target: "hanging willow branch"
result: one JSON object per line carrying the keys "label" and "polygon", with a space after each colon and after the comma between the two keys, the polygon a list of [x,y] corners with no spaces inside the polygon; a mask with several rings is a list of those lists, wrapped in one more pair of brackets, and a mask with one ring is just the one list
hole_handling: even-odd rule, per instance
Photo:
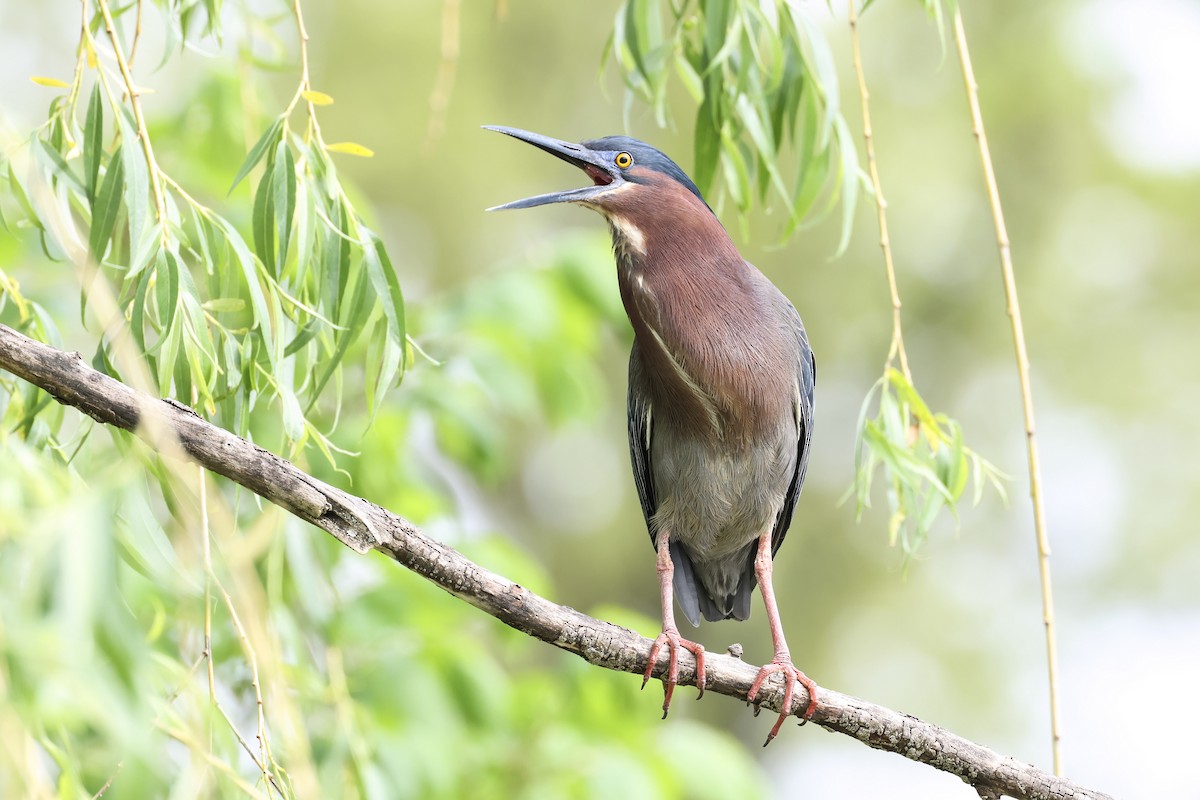
{"label": "hanging willow branch", "polygon": [[[854,492],[860,517],[870,500],[875,473],[881,467],[886,481],[889,510],[889,543],[900,548],[909,559],[926,540],[934,523],[946,509],[957,519],[957,508],[973,475],[975,484],[974,503],[981,501],[986,480],[1005,498],[1004,474],[965,443],[961,425],[947,414],[931,410],[915,386],[903,338],[901,308],[886,211],[887,207],[877,162],[865,70],[863,65],[856,0],[847,0],[854,69],[859,94],[868,171],[873,192],[892,313],[892,336],[882,375],[864,400],[857,428]],[[867,417],[876,400],[878,404],[874,418]]]}
{"label": "hanging willow branch", "polygon": [[[181,403],[157,400],[88,367],[80,356],[45,345],[0,324],[0,367],[42,388],[61,403],[78,408],[92,418],[153,440],[146,432],[168,430],[189,457],[211,471],[228,478],[335,536],[360,554],[375,549],[511,627],[608,669],[642,674],[652,641],[634,632],[556,604],[472,562],[453,549],[427,537],[411,523],[362,498],[352,496],[309,475],[283,459],[201,418]],[[983,793],[1001,794],[1024,800],[1111,800],[1108,795],[1091,791],[1000,754],[919,719],[822,687],[814,723],[856,739],[874,748],[894,752],[958,776]],[[759,668],[731,656],[709,654],[707,691],[744,700]],[[770,681],[762,698],[762,705],[779,711],[782,699],[778,681]],[[684,654],[679,682],[695,685],[694,659]],[[789,711],[793,713],[807,706],[808,697],[801,687]],[[657,670],[666,669],[668,654],[660,656]]]}
{"label": "hanging willow branch", "polygon": [[1050,565],[1050,549],[1042,491],[1039,454],[1036,435],[1029,362],[1011,254],[1011,248],[978,97],[978,87],[972,66],[960,8],[956,8],[954,14],[954,33],[968,101],[973,133],[977,143],[997,238],[1007,311],[1010,320],[1024,416],[1028,460],[1046,643],[1053,759],[1055,774],[1062,774],[1061,741],[1062,737],[1054,611]]}

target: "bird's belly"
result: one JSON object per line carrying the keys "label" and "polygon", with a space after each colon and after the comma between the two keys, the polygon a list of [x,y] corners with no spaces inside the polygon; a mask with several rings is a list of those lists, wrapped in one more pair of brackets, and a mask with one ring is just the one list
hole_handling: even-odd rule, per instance
{"label": "bird's belly", "polygon": [[794,467],[796,444],[794,436],[783,435],[747,445],[735,453],[725,449],[718,443],[690,437],[660,425],[651,446],[651,461],[658,508],[654,518],[655,528],[685,545],[695,560],[702,561],[717,560],[743,550],[747,544],[771,529],[786,495]]}

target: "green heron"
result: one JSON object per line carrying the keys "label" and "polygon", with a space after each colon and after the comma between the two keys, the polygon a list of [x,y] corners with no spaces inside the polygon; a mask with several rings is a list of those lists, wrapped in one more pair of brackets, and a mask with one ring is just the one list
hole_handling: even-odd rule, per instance
{"label": "green heron", "polygon": [[657,558],[663,625],[647,660],[643,688],[664,645],[670,650],[664,682],[664,719],[678,678],[678,648],[694,653],[697,685],[702,696],[705,682],[704,648],[681,637],[675,622],[671,591],[689,622],[748,619],[753,587],[760,586],[774,645],[773,661],[761,668],[746,698],[753,704],[765,679],[777,671],[784,677],[784,709],[766,740],[773,740],[791,707],[794,680],[805,685],[810,700],[802,717],[809,719],[817,706],[814,684],[792,664],[772,587],[772,558],[784,540],[805,475],[813,430],[815,362],[802,321],[793,305],[760,271],[741,257],[729,236],[690,178],[662,152],[632,137],[612,136],[575,144],[514,128],[485,126],[535,146],[583,170],[594,185],[519,200],[493,209],[525,208],[563,202],[589,207],[605,217],[611,230],[621,296],[635,335],[629,364],[628,433],[634,479]]}

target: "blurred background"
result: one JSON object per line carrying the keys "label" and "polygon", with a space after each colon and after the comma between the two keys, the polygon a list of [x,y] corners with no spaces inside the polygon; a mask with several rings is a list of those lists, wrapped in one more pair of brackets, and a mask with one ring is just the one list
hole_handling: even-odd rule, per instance
{"label": "blurred background", "polygon": [[[599,71],[614,3],[464,3],[452,85],[444,77],[441,3],[307,2],[313,86],[337,100],[320,114],[326,141],[357,140],[376,156],[336,162],[388,246],[407,300],[410,334],[441,366],[420,359],[368,428],[364,403],[352,391],[333,441],[360,455],[306,464],[325,478],[406,516],[487,566],[558,601],[653,634],[658,631],[655,568],[628,467],[623,406],[629,331],[620,307],[606,229],[597,215],[566,206],[489,215],[484,208],[581,181],[567,166],[478,126],[513,125],[573,141],[622,132],[650,141],[690,170],[693,108],[680,90],[672,129],[635,103],[624,126],[624,94],[614,67]],[[1200,208],[1200,5],[1190,0],[1012,1],[964,8],[1014,255],[1030,351],[1055,576],[1067,776],[1120,798],[1200,798],[1192,764],[1200,703],[1200,478],[1197,474]],[[815,451],[788,542],[777,558],[777,593],[796,664],[819,683],[920,717],[1047,770],[1050,759],[1044,644],[1018,388],[992,225],[955,55],[916,3],[877,1],[860,25],[911,364],[926,401],[962,421],[968,443],[1012,477],[1007,505],[992,494],[939,526],[911,564],[888,544],[883,495],[858,523],[851,500],[856,417],[887,353],[891,317],[871,197],[861,196],[849,249],[837,258],[838,220],[821,221],[780,246],[780,221],[755,211],[742,229],[730,209],[718,209],[743,253],[783,289],[801,312],[820,363]],[[658,722],[661,694],[513,633],[382,559],[353,556],[319,533],[269,513],[243,536],[265,564],[287,565],[267,616],[309,729],[310,758],[326,792],[378,797],[587,796],[968,798],[974,793],[956,778],[813,727],[787,727],[768,750],[759,746],[771,722],[726,699],[681,689],[668,722]],[[179,675],[154,665],[164,651],[186,666],[196,657],[196,554],[171,535],[168,509],[150,501],[146,526],[163,525],[179,585],[148,581],[107,602],[133,644],[114,648],[146,682],[108,675],[113,656],[102,647],[67,665],[52,649],[71,632],[15,596],[0,615],[11,719],[36,729],[48,775],[72,760],[89,792],[124,758],[112,796],[147,796],[205,772],[176,749],[157,762],[153,721]],[[139,79],[164,168],[206,201],[243,222],[250,214],[247,188],[223,196],[246,151],[295,88],[295,73],[239,73],[221,53],[192,52]],[[123,512],[126,496],[154,494],[103,433],[89,438],[83,458],[102,467],[85,485],[64,472],[53,485],[14,448],[0,469],[0,527],[10,548],[37,528],[46,549]],[[77,33],[73,2],[0,3],[0,129],[23,137],[41,122],[52,93],[29,75],[69,76]],[[67,346],[90,353],[95,335],[77,324],[78,291],[32,241],[0,232],[0,262],[60,323]],[[843,105],[852,129],[861,130],[844,8],[809,3],[836,55]],[[739,641],[752,663],[770,658],[769,637],[759,600],[749,623],[706,623],[695,635],[711,651]],[[48,743],[87,723],[92,712],[117,726],[56,754]],[[113,574],[124,573],[138,524],[112,524]],[[227,632],[229,705],[236,710],[247,677]],[[168,642],[148,633],[160,616],[194,630]],[[334,656],[345,693],[330,701]],[[4,586],[26,585],[14,566]]]}

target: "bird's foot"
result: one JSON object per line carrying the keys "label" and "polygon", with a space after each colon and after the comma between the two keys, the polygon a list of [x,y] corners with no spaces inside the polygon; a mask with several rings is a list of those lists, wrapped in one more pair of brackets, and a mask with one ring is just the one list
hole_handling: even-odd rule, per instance
{"label": "bird's foot", "polygon": [[764,742],[764,747],[774,739],[791,710],[794,686],[795,681],[800,683],[806,688],[809,703],[801,715],[803,723],[811,719],[818,705],[816,698],[816,687],[813,681],[795,667],[788,656],[777,656],[771,663],[761,667],[747,695],[747,702],[754,705],[756,717],[761,709],[756,698],[766,679],[772,674],[777,672],[782,673],[784,680],[784,694],[781,713]]}
{"label": "bird's foot", "polygon": [[696,684],[699,690],[698,698],[703,696],[706,679],[704,649],[702,645],[682,638],[676,629],[664,629],[656,639],[651,648],[643,678],[643,690],[650,678],[661,649],[665,643],[669,650],[669,665],[665,675],[661,676],[664,686],[663,719],[667,717],[674,690],[678,680],[678,651],[681,647],[692,653],[696,660]]}

